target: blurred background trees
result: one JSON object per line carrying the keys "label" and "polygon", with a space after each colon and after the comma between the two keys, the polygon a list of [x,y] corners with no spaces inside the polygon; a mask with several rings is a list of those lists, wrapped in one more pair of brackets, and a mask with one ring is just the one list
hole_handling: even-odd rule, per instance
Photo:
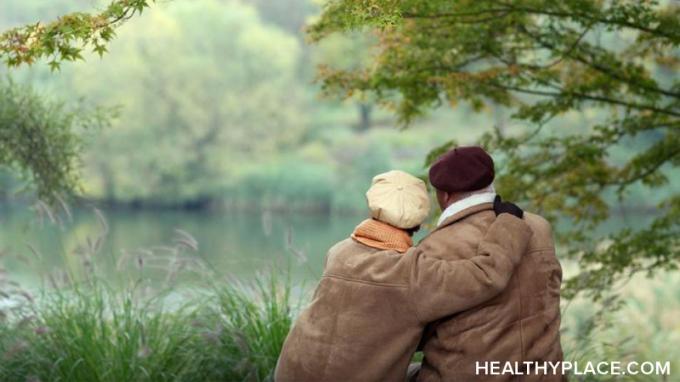
{"label": "blurred background trees", "polygon": [[[91,197],[115,201],[145,200],[154,203],[203,204],[220,195],[244,166],[299,142],[305,127],[304,115],[300,109],[302,95],[295,87],[295,72],[300,54],[299,41],[279,29],[262,23],[254,9],[234,4],[225,5],[215,1],[180,2],[160,11],[152,11],[143,23],[132,23],[122,30],[105,61],[94,60],[64,73],[65,86],[87,95],[88,99],[98,104],[115,103],[121,107],[121,117],[115,128],[96,138],[87,161],[93,165],[88,173]],[[100,78],[111,79],[110,86],[101,86]]]}
{"label": "blurred background trees", "polygon": [[[101,111],[84,109],[80,107],[68,108],[59,102],[43,98],[29,87],[25,85],[19,85],[8,79],[0,80],[0,169],[5,169],[1,182],[4,188],[0,193],[6,197],[12,192],[12,186],[16,186],[15,192],[28,184],[33,185],[39,196],[47,201],[55,201],[59,194],[66,195],[78,187],[78,161],[81,150],[81,136],[87,128],[105,125],[107,121],[105,114]],[[14,173],[14,178],[8,175]]]}
{"label": "blurred background trees", "polygon": [[[424,154],[446,136],[465,131],[444,120],[423,120],[422,131],[402,134],[392,128],[395,120],[388,111],[376,109],[370,96],[344,101],[334,96],[321,100],[315,78],[318,64],[337,69],[359,68],[368,60],[373,37],[362,34],[335,37],[313,47],[305,43],[304,24],[320,12],[318,4],[308,0],[292,0],[284,2],[210,0],[201,2],[178,1],[155,4],[116,27],[102,57],[91,49],[80,50],[83,60],[58,60],[60,71],[52,71],[47,60],[5,71],[19,83],[33,85],[42,95],[93,108],[115,108],[118,112],[110,127],[84,136],[79,197],[119,205],[143,207],[237,208],[254,207],[312,211],[348,211],[362,209],[364,187],[377,172],[400,166],[420,173]],[[0,28],[9,30],[41,20],[46,24],[69,12],[92,11],[93,16],[98,14],[91,1],[30,1],[1,5]],[[455,118],[463,128],[462,114],[442,110],[441,115]]]}

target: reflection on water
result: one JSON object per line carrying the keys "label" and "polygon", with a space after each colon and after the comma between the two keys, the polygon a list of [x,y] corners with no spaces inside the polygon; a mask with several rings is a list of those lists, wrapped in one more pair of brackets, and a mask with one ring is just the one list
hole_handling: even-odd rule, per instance
{"label": "reflection on water", "polygon": [[[73,210],[70,217],[63,212],[57,215],[64,221],[58,225],[50,222],[50,215],[42,219],[27,207],[0,207],[0,271],[3,267],[11,278],[29,286],[37,286],[41,276],[58,269],[67,269],[77,277],[87,273],[87,263],[78,253],[88,248],[99,248],[91,261],[103,278],[113,281],[126,281],[137,276],[133,272],[145,272],[144,276],[154,278],[166,277],[167,269],[154,273],[154,264],[147,262],[145,267],[120,267],[121,260],[127,260],[134,265],[136,253],[167,254],[169,247],[176,246],[178,242],[185,241],[185,247],[192,247],[195,239],[198,251],[188,250],[183,253],[199,260],[218,275],[232,276],[246,280],[251,278],[259,271],[290,269],[292,277],[297,281],[316,281],[321,273],[324,257],[330,246],[348,236],[352,230],[364,217],[297,214],[281,214],[257,211],[252,213],[172,211],[150,210],[103,210],[104,222],[91,207]],[[638,216],[626,219],[616,216],[600,227],[601,233],[608,233],[627,227],[635,229],[648,224],[652,216]],[[426,234],[426,229],[416,235],[416,242]],[[558,247],[558,255],[565,251]]]}
{"label": "reflection on water", "polygon": [[[173,244],[179,234],[188,233],[198,242],[197,256],[219,273],[244,278],[252,277],[257,272],[274,266],[282,269],[290,265],[293,277],[304,280],[314,280],[320,275],[324,257],[330,245],[347,237],[357,223],[361,220],[362,216],[334,216],[263,213],[259,211],[253,214],[221,212],[214,213],[179,211],[103,211],[107,225],[105,229],[92,209],[75,209],[70,218],[62,214],[63,224],[52,224],[48,218],[42,221],[26,207],[0,208],[0,249],[3,254],[0,261],[13,279],[35,284],[38,274],[65,266],[72,270],[80,260],[76,254],[78,247],[102,245],[93,261],[105,278],[114,277],[119,270],[116,265],[125,253],[134,253],[142,249],[162,249]],[[107,229],[104,240],[100,245],[94,241]]]}

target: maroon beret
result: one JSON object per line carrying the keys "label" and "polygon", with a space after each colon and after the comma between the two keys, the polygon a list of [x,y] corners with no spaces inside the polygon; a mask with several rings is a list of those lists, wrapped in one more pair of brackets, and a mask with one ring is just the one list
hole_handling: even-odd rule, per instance
{"label": "maroon beret", "polygon": [[491,184],[495,176],[493,159],[482,147],[472,146],[468,147],[458,147],[444,154],[430,167],[429,174],[429,178],[430,182],[436,189],[447,192],[467,192],[481,189]]}

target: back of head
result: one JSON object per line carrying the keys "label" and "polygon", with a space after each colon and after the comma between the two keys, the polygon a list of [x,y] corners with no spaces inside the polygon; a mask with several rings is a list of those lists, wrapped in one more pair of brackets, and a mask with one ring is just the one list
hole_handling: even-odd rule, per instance
{"label": "back of head", "polygon": [[493,158],[481,147],[473,146],[457,147],[444,154],[430,167],[429,174],[430,183],[438,190],[449,193],[464,193],[484,189],[493,182],[495,175]]}
{"label": "back of head", "polygon": [[374,176],[370,189],[365,193],[372,218],[402,229],[410,229],[421,225],[430,213],[430,201],[425,182],[403,171],[394,170]]}

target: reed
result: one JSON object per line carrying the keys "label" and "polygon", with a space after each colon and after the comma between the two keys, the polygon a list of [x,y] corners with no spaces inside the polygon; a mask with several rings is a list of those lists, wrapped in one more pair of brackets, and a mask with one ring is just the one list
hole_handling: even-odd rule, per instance
{"label": "reed", "polygon": [[0,328],[0,381],[83,381],[93,382],[146,381],[262,381],[271,379],[279,352],[291,325],[290,288],[273,277],[261,277],[252,283],[222,283],[210,292],[197,293],[185,302],[169,302],[175,299],[165,295],[144,296],[138,290],[114,291],[97,279],[68,288],[43,294],[14,308],[4,316],[4,323]]}

